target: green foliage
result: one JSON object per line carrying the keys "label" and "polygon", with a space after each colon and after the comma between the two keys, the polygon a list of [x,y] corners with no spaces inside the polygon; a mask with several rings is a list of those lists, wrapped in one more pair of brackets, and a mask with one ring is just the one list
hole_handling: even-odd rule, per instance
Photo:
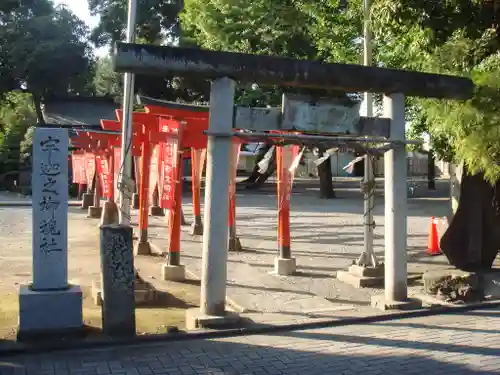
{"label": "green foliage", "polygon": [[119,74],[114,72],[112,64],[111,58],[107,57],[104,57],[97,60],[96,64],[94,80],[93,84],[97,95],[105,96],[107,95],[112,96],[116,96],[121,94],[123,90],[122,87],[122,82],[121,78]]}
{"label": "green foliage", "polygon": [[29,94],[17,92],[10,92],[0,104],[0,173],[12,171],[19,171],[21,157],[21,153],[26,151],[26,147],[30,147],[23,141],[28,128],[36,122],[36,116],[31,95]]}
{"label": "green foliage", "polygon": [[85,24],[66,8],[61,6],[55,8],[50,0],[11,2],[0,10],[0,64],[4,78],[1,82],[0,92],[4,93],[16,88],[24,88],[33,94],[38,120],[42,121],[40,102],[45,95],[52,94],[84,93],[91,90],[92,64],[92,52],[87,39],[89,32]]}
{"label": "green foliage", "polygon": [[[163,42],[167,39],[175,39],[178,33],[178,14],[182,7],[182,0],[139,0],[137,7],[136,34],[138,40],[143,40],[149,43],[158,43]],[[127,18],[127,0],[88,0],[90,10],[92,14],[101,16],[98,26],[92,32],[92,40],[98,46],[102,46],[108,44],[112,44],[119,40],[123,40],[125,36]]]}
{"label": "green foliage", "polygon": [[500,60],[498,56],[500,8],[498,1],[449,0],[437,2],[427,2],[416,0],[376,0],[372,8],[371,21],[375,33],[376,47],[376,60],[387,66],[440,73],[466,76],[472,78],[477,87],[474,97],[467,101],[454,101],[428,100],[411,98],[408,102],[410,108],[408,120],[412,123],[410,134],[416,137],[425,133],[429,135],[432,147],[439,158],[450,161],[464,161],[472,172],[484,172],[487,179],[493,182],[500,178],[500,171],[499,167],[500,129],[498,122]]}

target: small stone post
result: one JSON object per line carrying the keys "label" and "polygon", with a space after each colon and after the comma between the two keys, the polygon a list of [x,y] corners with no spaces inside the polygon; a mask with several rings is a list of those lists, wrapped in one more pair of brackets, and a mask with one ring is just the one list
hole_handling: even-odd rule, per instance
{"label": "small stone post", "polygon": [[135,276],[133,254],[133,229],[128,226],[115,224],[101,226],[100,246],[102,285],[102,320],[104,333],[111,336],[131,336],[135,335]]}
{"label": "small stone post", "polygon": [[159,194],[158,185],[149,188],[153,188],[152,201],[152,203],[150,209],[150,215],[153,216],[165,216],[165,212],[164,212],[163,208],[160,207],[159,202]]}
{"label": "small stone post", "polygon": [[391,150],[387,151],[384,156],[385,196],[385,254],[384,275],[385,291],[384,296],[372,296],[372,306],[382,309],[411,309],[419,307],[419,303],[415,301],[409,301],[407,297],[407,170],[405,142],[405,96],[401,94],[394,94],[384,97],[384,116],[391,119],[390,134],[390,140],[403,142],[392,146]]}
{"label": "small stone post", "polygon": [[94,198],[92,193],[87,192],[82,194],[82,200],[81,209],[86,210],[93,204],[93,200]]}
{"label": "small stone post", "polygon": [[93,206],[88,207],[88,213],[87,217],[92,218],[100,218],[102,214],[101,199],[101,194],[100,181],[96,171],[95,178],[94,191],[93,202]]}
{"label": "small stone post", "polygon": [[[186,323],[188,328],[209,327],[222,326],[235,323],[235,316],[227,313],[225,308],[226,294],[228,244],[229,185],[231,172],[230,164],[232,145],[232,137],[223,135],[208,135],[204,220],[202,273],[201,288],[200,309],[191,309],[186,312]],[[209,132],[230,133],[232,129],[234,102],[235,82],[229,78],[220,78],[211,83]]]}
{"label": "small stone post", "polygon": [[36,332],[76,329],[83,327],[82,310],[82,291],[78,285],[68,285],[68,158],[69,137],[67,129],[53,128],[36,128],[33,137],[32,195],[33,209],[32,227],[33,247],[33,285],[21,286],[19,294],[19,336]]}

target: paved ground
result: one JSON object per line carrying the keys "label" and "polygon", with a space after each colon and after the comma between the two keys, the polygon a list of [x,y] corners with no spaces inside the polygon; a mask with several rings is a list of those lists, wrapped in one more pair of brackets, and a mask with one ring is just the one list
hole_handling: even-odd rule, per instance
{"label": "paved ground", "polygon": [[285,374],[291,375],[358,374],[368,375],[403,374],[419,375],[500,374],[500,310],[484,310],[456,315],[448,315],[334,328],[286,332],[269,335],[260,335],[212,340],[199,340],[129,347],[0,358],[0,374],[5,375],[143,375],[248,374],[264,375]]}
{"label": "paved ground", "polygon": [[[363,202],[358,190],[353,191],[351,187],[338,192],[340,198],[326,201],[317,199],[314,184],[300,183],[296,187],[292,202],[292,251],[297,260],[299,274],[289,277],[278,277],[270,275],[276,253],[276,200],[272,186],[259,193],[239,193],[237,199],[237,215],[239,236],[246,251],[229,254],[228,277],[228,297],[239,310],[259,314],[273,314],[270,319],[287,321],[320,316],[350,315],[361,309],[370,314],[375,312],[366,309],[371,295],[380,293],[380,289],[368,289],[358,290],[340,282],[335,277],[337,270],[346,269],[359,255],[363,248],[362,210]],[[0,271],[4,276],[0,281],[0,289],[17,289],[17,284],[30,281],[31,269],[31,211],[29,207],[0,207]],[[99,273],[97,220],[85,219],[85,212],[75,207],[71,207],[69,217],[69,275],[73,281],[83,285],[89,285],[98,278]],[[409,200],[408,229],[408,251],[410,272],[417,273],[426,269],[446,266],[446,261],[441,257],[429,258],[425,253],[427,234],[430,216],[444,216],[449,206],[446,198],[428,197]],[[199,277],[201,265],[201,238],[191,238],[188,227],[183,227],[182,261],[193,274]],[[150,230],[151,242],[160,250],[167,249],[168,238],[164,218],[150,218]],[[375,219],[377,226],[375,232],[375,249],[382,260],[383,254],[384,213],[383,199],[379,194],[376,200]],[[141,270],[148,270],[144,277],[158,277],[163,258],[138,257],[136,263]],[[185,194],[183,205],[187,218],[191,220],[191,205],[189,194]],[[445,196],[446,184],[441,186],[440,194]],[[159,272],[151,273],[151,267],[157,267]],[[411,291],[419,292],[418,286]],[[138,221],[134,212],[133,221]]]}
{"label": "paved ground", "polygon": [[[346,269],[359,255],[363,250],[362,198],[358,190],[350,188],[338,190],[339,198],[327,201],[318,199],[315,185],[307,184],[298,184],[292,199],[292,253],[297,258],[298,274],[288,277],[278,277],[270,274],[276,254],[276,200],[272,185],[258,193],[239,193],[237,197],[237,210],[238,230],[245,251],[229,254],[227,294],[233,308],[244,313],[248,319],[275,324],[306,321],[313,319],[371,315],[381,313],[369,307],[370,296],[381,293],[381,289],[355,289],[335,279],[337,270]],[[16,292],[19,284],[31,282],[31,209],[27,207],[0,207],[0,291]],[[85,218],[86,212],[75,207],[70,207],[69,222],[69,276],[72,282],[86,286],[99,279],[98,220]],[[444,216],[449,206],[446,198],[428,197],[409,200],[408,227],[408,252],[410,273],[417,274],[427,269],[448,266],[444,257],[428,257],[425,251],[430,216]],[[201,276],[201,238],[192,238],[189,234],[189,227],[184,227],[181,258],[187,269],[197,277]],[[135,261],[140,273],[145,279],[158,281],[160,277],[160,264],[165,261],[163,257],[151,257],[139,256]],[[384,248],[383,233],[384,214],[383,201],[379,191],[375,209],[375,249],[382,261]],[[164,218],[150,218],[150,241],[160,250],[166,250],[168,242]],[[187,219],[191,222],[191,205],[189,194],[185,194],[183,205]],[[409,293],[418,293],[422,288],[418,285],[412,285]],[[446,185],[442,185],[440,194],[445,196]],[[133,223],[138,221],[134,212]]]}

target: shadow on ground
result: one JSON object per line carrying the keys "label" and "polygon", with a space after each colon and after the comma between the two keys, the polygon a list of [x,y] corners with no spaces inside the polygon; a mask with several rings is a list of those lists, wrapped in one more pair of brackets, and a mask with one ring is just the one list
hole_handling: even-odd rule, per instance
{"label": "shadow on ground", "polygon": [[[238,337],[219,340],[197,340],[80,352],[68,352],[0,359],[0,374],[5,375],[49,373],[47,369],[57,369],[69,375],[85,373],[104,373],[104,368],[113,373],[202,374],[234,375],[239,374],[306,374],[310,375],[339,374],[410,374],[414,375],[443,374],[466,374],[489,375],[497,374],[500,367],[500,352],[498,347],[476,344],[462,340],[460,344],[436,339],[446,331],[453,330],[459,333],[464,329],[418,324],[414,324],[410,321],[394,321],[393,326],[415,327],[429,329],[432,338],[423,340],[413,337],[403,338],[387,334],[367,335],[356,335],[355,331],[329,329],[283,332],[278,334]],[[490,340],[498,330],[470,330],[476,333],[484,332]],[[488,317],[500,315],[487,312]]]}

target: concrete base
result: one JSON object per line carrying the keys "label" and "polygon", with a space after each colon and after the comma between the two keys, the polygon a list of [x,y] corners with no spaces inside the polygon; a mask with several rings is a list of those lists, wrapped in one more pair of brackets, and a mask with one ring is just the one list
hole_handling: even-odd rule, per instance
{"label": "concrete base", "polygon": [[285,276],[294,274],[296,271],[296,259],[294,258],[287,259],[281,258],[277,257],[279,258],[275,258],[274,263],[274,272],[275,274]]}
{"label": "concrete base", "polygon": [[88,211],[87,218],[101,218],[103,209],[101,208],[103,207],[90,206],[89,208],[88,206]]}
{"label": "concrete base", "polygon": [[76,285],[71,285],[68,289],[53,291],[33,291],[29,286],[21,286],[19,293],[19,335],[41,334],[44,332],[69,330],[73,329],[77,330],[83,328],[82,305],[82,291],[80,287]]}
{"label": "concrete base", "polygon": [[422,301],[418,299],[407,298],[406,300],[402,301],[398,301],[386,300],[384,295],[371,296],[371,307],[384,311],[391,310],[414,310],[422,308]]}
{"label": "concrete base", "polygon": [[158,206],[151,206],[150,209],[150,215],[153,216],[165,216],[165,212],[164,212],[163,208],[162,208]]}
{"label": "concrete base", "polygon": [[94,195],[90,193],[84,193],[82,196],[82,202],[81,209],[87,209],[94,204]]}
{"label": "concrete base", "polygon": [[[149,303],[155,300],[155,290],[139,287],[136,285],[134,292],[136,305],[144,305]],[[92,284],[92,296],[94,304],[98,306],[102,306],[103,302],[103,297],[101,283],[100,281],[94,281]]]}
{"label": "concrete base", "polygon": [[243,249],[239,237],[236,236],[234,237],[229,238],[229,245],[228,250],[231,251],[242,251]]}
{"label": "concrete base", "polygon": [[134,255],[151,255],[152,253],[151,246],[149,242],[137,242],[134,247]]}
{"label": "concrete base", "polygon": [[162,270],[162,280],[169,281],[183,281],[186,279],[186,275],[185,266],[183,265],[174,266],[176,265],[161,264]]}
{"label": "concrete base", "polygon": [[239,315],[235,313],[226,311],[223,316],[218,316],[206,315],[201,313],[200,308],[194,308],[186,310],[186,328],[189,330],[204,329],[202,328],[213,329],[220,329],[235,328],[241,325],[241,319]]}
{"label": "concrete base", "polygon": [[117,204],[115,202],[111,201],[106,201],[103,205],[101,220],[100,224],[101,226],[105,225],[118,224],[119,220],[119,216]]}
{"label": "concrete base", "polygon": [[372,287],[384,285],[384,268],[382,263],[379,267],[366,267],[355,265],[351,265],[347,271],[337,271],[337,279],[356,288]]}
{"label": "concrete base", "polygon": [[139,209],[139,193],[134,193],[132,196],[132,209]]}

